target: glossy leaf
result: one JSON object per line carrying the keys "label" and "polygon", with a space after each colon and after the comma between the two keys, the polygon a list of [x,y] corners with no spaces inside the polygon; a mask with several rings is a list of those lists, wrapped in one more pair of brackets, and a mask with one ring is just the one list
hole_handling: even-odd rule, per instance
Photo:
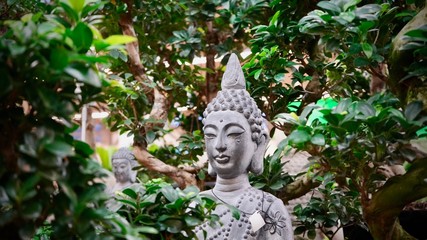
{"label": "glossy leaf", "polygon": [[54,154],[59,156],[60,157],[64,157],[69,156],[74,154],[73,147],[67,143],[58,139],[57,140],[51,143],[44,145],[45,149]]}
{"label": "glossy leaf", "polygon": [[133,199],[136,199],[138,196],[136,192],[130,188],[127,188],[122,191],[122,192],[128,196]]}
{"label": "glossy leaf", "polygon": [[404,113],[406,118],[410,121],[416,120],[415,119],[420,113],[423,109],[423,106],[422,102],[416,101],[415,102],[411,102],[406,108]]}
{"label": "glossy leaf", "polygon": [[363,51],[368,59],[372,57],[373,53],[373,50],[372,46],[368,43],[363,43],[362,46]]}
{"label": "glossy leaf", "polygon": [[76,65],[78,66],[70,66],[64,69],[64,71],[81,82],[89,84],[95,87],[99,87],[101,86],[101,82],[98,75],[96,73],[93,69],[84,68],[81,66]]}
{"label": "glossy leaf", "polygon": [[162,187],[160,191],[161,191],[163,195],[167,198],[169,202],[175,202],[178,198],[179,197],[177,193],[173,188],[173,187],[169,185],[165,185],[167,186]]}
{"label": "glossy leaf", "polygon": [[81,22],[77,24],[77,26],[72,30],[70,38],[71,37],[76,48],[81,52],[87,52],[91,46],[92,44],[93,38],[93,34],[90,28],[85,24]]}
{"label": "glossy leaf", "polygon": [[325,145],[325,138],[323,134],[316,134],[310,138],[312,139],[310,140],[313,144],[322,146]]}
{"label": "glossy leaf", "polygon": [[288,137],[288,139],[290,142],[295,144],[302,143],[306,142],[310,140],[310,134],[303,130],[294,130]]}
{"label": "glossy leaf", "polygon": [[185,221],[188,226],[197,226],[203,223],[202,222],[202,221],[198,218],[190,216],[188,216],[188,215],[184,217]]}
{"label": "glossy leaf", "polygon": [[130,43],[136,41],[137,39],[133,37],[125,35],[112,35],[103,40],[105,41],[104,42],[110,45],[118,45]]}
{"label": "glossy leaf", "polygon": [[50,63],[52,67],[53,68],[57,70],[63,70],[68,64],[68,53],[65,49],[61,48],[56,49],[52,50],[50,58]]}

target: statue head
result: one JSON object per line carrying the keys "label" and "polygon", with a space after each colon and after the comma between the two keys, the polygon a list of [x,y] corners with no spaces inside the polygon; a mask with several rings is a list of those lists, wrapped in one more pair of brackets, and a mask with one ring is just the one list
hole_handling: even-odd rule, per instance
{"label": "statue head", "polygon": [[217,174],[224,178],[231,178],[249,171],[259,175],[263,170],[263,158],[268,139],[268,135],[261,113],[254,100],[245,89],[245,79],[240,64],[236,55],[232,53],[226,67],[226,71],[223,76],[221,85],[222,89],[212,101],[208,105],[203,114],[204,118],[203,120],[206,146],[209,162],[208,170],[209,174]]}
{"label": "statue head", "polygon": [[131,150],[127,148],[121,148],[116,152],[114,153],[111,160],[113,173],[116,179],[116,182],[122,185],[130,184],[136,181],[136,179],[137,171],[131,169],[133,169],[138,164],[136,159]]}

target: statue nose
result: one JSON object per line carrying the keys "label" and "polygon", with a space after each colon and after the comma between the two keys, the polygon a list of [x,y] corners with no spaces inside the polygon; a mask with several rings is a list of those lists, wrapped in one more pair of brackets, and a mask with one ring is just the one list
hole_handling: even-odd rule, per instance
{"label": "statue nose", "polygon": [[219,136],[217,141],[216,144],[215,149],[219,152],[223,152],[225,151],[227,147],[225,142],[225,138],[224,140],[223,136]]}

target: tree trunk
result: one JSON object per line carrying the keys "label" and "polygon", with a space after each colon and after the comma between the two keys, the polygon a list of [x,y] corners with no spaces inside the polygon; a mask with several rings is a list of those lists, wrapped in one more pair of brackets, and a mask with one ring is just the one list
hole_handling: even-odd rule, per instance
{"label": "tree trunk", "polygon": [[392,92],[398,96],[403,103],[408,103],[414,100],[422,100],[426,109],[427,107],[427,98],[424,93],[427,89],[425,82],[413,77],[404,81],[401,80],[409,73],[405,70],[410,64],[414,62],[413,51],[400,49],[408,42],[402,39],[405,34],[410,31],[425,25],[427,21],[427,0],[424,8],[410,21],[403,27],[401,31],[397,34],[392,43],[389,65],[389,77],[388,84]]}
{"label": "tree trunk", "polygon": [[[156,123],[145,124],[139,131],[140,136],[136,139],[143,139],[147,133],[156,127],[163,127],[167,120],[167,112],[169,108],[169,103],[166,94],[156,87],[152,88],[147,86],[156,86],[145,74],[144,68],[140,60],[139,46],[137,41],[125,45],[129,55],[128,65],[130,70],[137,81],[144,83],[142,86],[146,86],[143,90],[147,95],[152,103],[152,108],[150,114],[150,118],[157,121],[153,121]],[[166,164],[162,161],[153,156],[147,151],[145,142],[134,140],[134,154],[139,163],[150,170],[164,174],[172,179],[177,183],[179,187],[183,188],[190,185],[196,185],[196,180],[195,175],[177,167]],[[124,0],[128,7],[127,11],[121,14],[120,17],[119,24],[124,35],[128,35],[137,38],[133,25],[132,18],[133,18],[132,13],[133,0]],[[137,117],[142,117],[142,112],[140,116],[134,116]]]}
{"label": "tree trunk", "polygon": [[427,179],[427,158],[422,158],[413,163],[410,170],[404,175],[392,177],[378,191],[374,193],[371,200],[363,206],[363,214],[372,235],[374,239],[383,240],[416,239],[402,229],[402,228],[398,220],[398,217],[403,208],[408,204],[412,202],[427,196],[427,183],[425,179]]}
{"label": "tree trunk", "polygon": [[209,20],[206,24],[207,26],[207,30],[206,41],[208,46],[206,54],[206,68],[210,70],[206,72],[206,101],[209,102],[213,99],[218,91],[218,88],[219,84],[217,75],[215,69],[216,68],[215,63],[215,56],[217,52],[216,51],[214,47],[214,46],[218,41],[218,37],[213,27],[213,22]]}

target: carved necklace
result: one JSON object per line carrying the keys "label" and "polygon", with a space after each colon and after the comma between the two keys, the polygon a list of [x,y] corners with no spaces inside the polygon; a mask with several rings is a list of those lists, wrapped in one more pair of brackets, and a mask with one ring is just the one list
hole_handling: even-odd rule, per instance
{"label": "carved necklace", "polygon": [[[237,207],[228,203],[216,195],[213,188],[212,187],[211,192],[213,195],[214,196],[223,203],[228,206],[232,206],[238,210],[242,213],[243,213],[250,216],[251,215],[253,215],[256,211],[252,212],[254,213],[249,213],[242,210],[237,206]],[[261,207],[261,212],[265,213],[264,212],[264,193],[265,192],[261,191],[262,192]]]}

